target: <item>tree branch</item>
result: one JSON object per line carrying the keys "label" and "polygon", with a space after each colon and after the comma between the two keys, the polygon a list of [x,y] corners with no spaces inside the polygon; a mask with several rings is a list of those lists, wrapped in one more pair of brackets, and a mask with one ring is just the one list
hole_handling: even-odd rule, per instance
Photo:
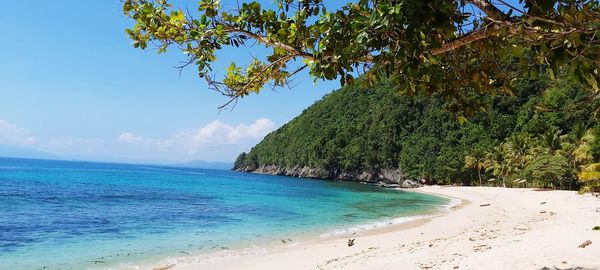
{"label": "tree branch", "polygon": [[274,47],[277,47],[283,49],[293,55],[300,56],[311,60],[315,60],[314,55],[306,52],[302,52],[291,46],[286,44],[271,40],[265,37],[258,34],[231,26],[226,26],[223,31],[231,33],[240,33],[248,36],[263,44]]}
{"label": "tree branch", "polygon": [[505,21],[510,19],[510,17],[495,6],[488,0],[470,0],[466,1],[474,5],[484,12],[487,16],[496,20],[500,20]]}
{"label": "tree branch", "polygon": [[[240,87],[240,89],[232,91],[230,88],[225,91],[221,90],[220,86],[225,84],[221,82],[217,82],[207,77],[207,80],[210,85],[219,92],[226,96],[230,96],[230,100],[217,108],[221,110],[228,106],[230,103],[247,94],[248,94],[248,87],[255,83],[259,82],[261,80],[269,80],[272,78],[270,77],[261,78],[261,75],[263,75],[269,70],[271,70],[277,67],[276,70],[280,70],[286,63],[299,55],[286,55],[270,63],[261,70],[258,75],[251,78]],[[286,76],[286,80],[305,68],[308,66],[304,65],[293,72]]]}
{"label": "tree branch", "polygon": [[459,37],[443,44],[441,47],[431,50],[430,53],[435,56],[449,52],[471,43],[488,37],[499,32],[499,28],[493,24],[481,29],[470,33],[466,35]]}
{"label": "tree branch", "polygon": [[546,18],[541,17],[533,15],[528,13],[523,10],[519,9],[503,0],[497,0],[501,3],[509,8],[513,10],[515,10],[523,15],[537,20],[542,21],[553,24],[558,25],[564,26],[565,24],[552,19]]}

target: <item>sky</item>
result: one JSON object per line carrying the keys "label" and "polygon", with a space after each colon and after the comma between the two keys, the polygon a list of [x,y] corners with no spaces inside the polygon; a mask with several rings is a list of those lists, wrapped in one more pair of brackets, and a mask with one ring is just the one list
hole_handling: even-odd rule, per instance
{"label": "sky", "polygon": [[[180,51],[175,50],[158,56],[153,49],[144,51],[133,48],[124,30],[133,24],[123,15],[120,0],[85,1],[77,0],[55,1],[6,1],[0,11],[0,23],[3,27],[0,45],[0,146],[23,147],[51,153],[63,159],[122,162],[182,162],[195,159],[210,161],[233,161],[240,152],[247,151],[267,134],[292,119],[324,95],[340,87],[338,82],[314,82],[305,72],[296,77],[294,88],[266,89],[260,94],[242,98],[233,110],[219,111],[217,107],[227,102],[227,98],[209,90],[205,81],[197,77],[193,66],[180,75],[175,67],[186,58]],[[250,51],[228,49],[221,54],[215,70],[224,70],[232,60],[246,62],[250,57]]]}
{"label": "sky", "polygon": [[[183,162],[195,159],[232,162],[240,152],[249,150],[266,135],[292,119],[320,98],[339,87],[338,81],[313,81],[305,71],[296,77],[293,88],[265,89],[260,94],[243,97],[232,110],[219,111],[218,107],[228,102],[228,98],[208,89],[206,82],[198,77],[194,66],[180,73],[176,68],[186,57],[176,49],[158,56],[155,49],[141,50],[133,48],[124,30],[134,23],[123,15],[121,0],[60,0],[56,1],[6,1],[0,11],[0,23],[3,27],[0,45],[0,150],[5,147],[33,149],[50,153],[63,159],[121,162],[143,162],[162,163]],[[226,49],[218,54],[219,61],[212,67],[217,71],[224,71],[231,62],[248,63],[252,55],[259,55],[267,50],[263,46],[245,49]],[[170,0],[178,7],[186,7],[195,11],[196,0]],[[351,0],[326,2],[331,11]],[[273,5],[273,0],[262,0],[263,5]],[[512,0],[508,3],[518,4]]]}

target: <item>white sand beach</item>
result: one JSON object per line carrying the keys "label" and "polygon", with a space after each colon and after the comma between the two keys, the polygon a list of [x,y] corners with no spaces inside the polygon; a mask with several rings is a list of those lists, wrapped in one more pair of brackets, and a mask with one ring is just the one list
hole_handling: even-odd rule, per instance
{"label": "white sand beach", "polygon": [[[352,236],[356,244],[350,248],[346,243],[349,237],[340,237],[320,239],[269,249],[266,253],[243,255],[232,258],[210,261],[181,260],[169,268],[188,270],[195,269],[343,269],[600,269],[600,231],[594,231],[593,226],[600,226],[600,199],[589,195],[580,195],[572,191],[537,191],[530,189],[516,189],[477,187],[453,187],[431,186],[420,188],[416,191],[462,199],[463,203],[447,213],[436,217],[371,231],[362,232]],[[588,239],[592,243],[584,248],[577,247]]]}

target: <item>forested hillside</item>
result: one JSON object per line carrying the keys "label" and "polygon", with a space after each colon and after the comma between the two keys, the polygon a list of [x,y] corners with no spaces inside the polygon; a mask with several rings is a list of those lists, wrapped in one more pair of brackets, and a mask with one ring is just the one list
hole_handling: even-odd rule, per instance
{"label": "forested hillside", "polygon": [[446,109],[448,104],[437,96],[409,97],[383,83],[369,89],[347,86],[326,96],[308,108],[299,116],[267,136],[248,153],[242,153],[235,162],[234,170],[332,179],[397,182],[401,179],[424,179],[431,183],[449,184],[456,183],[471,185],[488,184],[512,186],[535,186],[577,189],[587,173],[588,189],[597,184],[595,166],[589,166],[600,159],[600,139],[596,118],[599,103],[594,93],[587,87],[562,78],[555,80],[542,78],[536,81],[521,79],[511,96],[486,96],[487,109],[469,118],[467,122],[460,124],[455,114]]}

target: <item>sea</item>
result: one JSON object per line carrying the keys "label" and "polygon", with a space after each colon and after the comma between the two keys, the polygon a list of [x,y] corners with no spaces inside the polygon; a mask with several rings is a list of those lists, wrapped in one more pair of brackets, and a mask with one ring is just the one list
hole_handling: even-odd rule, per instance
{"label": "sea", "polygon": [[161,166],[6,158],[0,158],[0,268],[13,270],[92,269],[144,269],[144,265],[195,256],[206,259],[214,259],[274,246],[296,244],[311,238],[324,238],[385,226],[435,214],[445,210],[451,202],[446,198],[352,182],[332,181],[241,173],[231,171]]}

